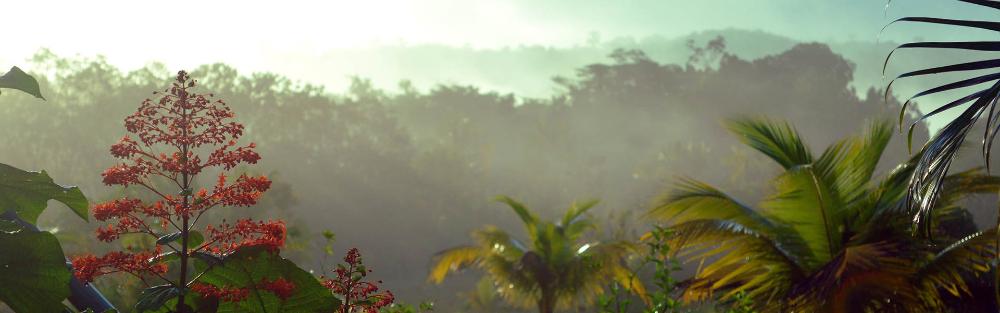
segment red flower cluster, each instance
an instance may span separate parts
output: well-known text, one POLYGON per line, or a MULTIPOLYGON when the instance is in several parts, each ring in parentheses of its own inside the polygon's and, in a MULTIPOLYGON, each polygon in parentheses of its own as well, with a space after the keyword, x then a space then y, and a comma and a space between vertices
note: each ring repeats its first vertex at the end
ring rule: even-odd
POLYGON ((243 219, 232 225, 223 223, 217 227, 210 225, 205 228, 209 239, 201 246, 213 253, 219 255, 225 255, 234 252, 243 247, 252 246, 263 246, 273 251, 283 246, 285 241, 287 232, 286 227, 283 221, 271 221, 265 222, 243 219))
POLYGON ((288 281, 283 278, 279 278, 272 281, 264 280, 258 284, 258 288, 265 290, 276 295, 279 299, 283 300, 287 300, 292 294, 295 288, 295 286, 292 282, 288 281))
MULTIPOLYGON (((223 100, 212 100, 213 95, 194 94, 195 81, 181 70, 170 88, 153 94, 159 96, 158 100, 145 99, 134 114, 125 118, 125 128, 130 133, 111 146, 110 154, 124 161, 105 170, 102 175, 106 185, 139 186, 157 197, 148 201, 127 197, 94 205, 93 210, 97 220, 111 223, 96 229, 100 241, 111 242, 126 234, 144 234, 157 238, 179 238, 162 236, 169 234, 180 234, 180 239, 160 241, 151 251, 130 252, 113 252, 101 257, 91 255, 75 257, 73 263, 76 276, 88 282, 101 275, 117 272, 127 272, 142 277, 156 275, 176 285, 188 285, 187 279, 194 276, 185 271, 187 257, 200 250, 224 255, 247 245, 263 245, 276 250, 284 244, 286 232, 284 222, 260 222, 241 220, 234 225, 224 224, 204 227, 208 241, 194 248, 183 247, 180 243, 195 227, 203 213, 217 206, 254 206, 272 183, 265 177, 242 175, 229 182, 225 172, 240 164, 255 164, 260 158, 253 143, 241 146, 236 143, 243 134, 244 126, 232 120, 235 116, 223 100), (175 281, 166 279, 167 266, 154 257, 167 247, 182 259, 180 278, 175 281), (193 192, 194 177, 209 168, 218 168, 221 173, 214 187, 193 192), (171 192, 155 183, 167 183, 171 192)), ((290 295, 293 286, 280 279, 261 286, 284 298, 290 295)), ((238 289, 225 290, 199 286, 200 290, 224 299, 238 299, 243 295, 238 289)))
MULTIPOLYGON (((239 302, 244 300, 249 296, 250 288, 246 287, 234 287, 228 286, 220 288, 213 285, 201 283, 196 283, 191 286, 191 290, 207 298, 217 298, 222 301, 227 302, 239 302)), ((282 278, 278 278, 273 280, 264 279, 256 285, 257 289, 263 290, 273 294, 283 301, 288 299, 296 287, 293 283, 282 278)))
POLYGON ((90 255, 75 258, 72 263, 77 278, 85 282, 92 282, 95 277, 112 273, 122 272, 131 274, 144 280, 149 275, 164 275, 168 270, 165 264, 155 262, 156 257, 161 251, 158 249, 154 251, 144 251, 136 253, 129 253, 117 251, 109 253, 101 257, 90 255))
POLYGON ((342 298, 343 302, 340 313, 365 312, 363 313, 378 313, 379 309, 392 304, 395 296, 388 290, 378 294, 380 281, 375 282, 363 281, 364 277, 372 271, 364 267, 358 248, 351 248, 344 259, 346 265, 340 264, 336 270, 337 277, 333 279, 324 278, 323 285, 342 298))
POLYGON ((190 286, 190 289, 195 292, 206 298, 216 298, 225 302, 241 302, 249 296, 249 288, 224 287, 220 288, 213 285, 201 283, 195 283, 190 286))

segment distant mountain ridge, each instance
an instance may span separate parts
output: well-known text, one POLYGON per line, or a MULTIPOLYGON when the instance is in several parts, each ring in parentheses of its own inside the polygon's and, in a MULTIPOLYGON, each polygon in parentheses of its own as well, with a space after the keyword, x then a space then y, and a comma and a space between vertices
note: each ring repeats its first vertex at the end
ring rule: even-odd
MULTIPOLYGON (((439 84, 464 84, 504 93, 512 93, 520 97, 543 98, 558 93, 557 86, 550 81, 553 76, 573 76, 577 69, 589 64, 607 62, 609 54, 618 48, 642 50, 656 62, 683 64, 692 53, 687 45, 688 39, 699 45, 719 36, 725 38, 727 50, 744 59, 753 59, 780 53, 800 42, 790 38, 757 30, 735 29, 701 31, 680 37, 669 38, 661 36, 638 38, 625 37, 602 39, 596 33, 589 42, 570 47, 523 46, 494 49, 480 49, 431 44, 413 45, 387 45, 365 48, 344 48, 316 54, 285 55, 288 59, 297 61, 286 63, 287 67, 276 71, 309 82, 322 84, 336 91, 345 90, 352 75, 371 79, 376 86, 393 90, 401 80, 409 80, 419 89, 426 89, 439 84)), ((887 42, 877 43, 871 41, 825 42, 835 52, 844 56, 858 65, 856 88, 863 90, 880 82, 881 59, 896 44, 887 42)))

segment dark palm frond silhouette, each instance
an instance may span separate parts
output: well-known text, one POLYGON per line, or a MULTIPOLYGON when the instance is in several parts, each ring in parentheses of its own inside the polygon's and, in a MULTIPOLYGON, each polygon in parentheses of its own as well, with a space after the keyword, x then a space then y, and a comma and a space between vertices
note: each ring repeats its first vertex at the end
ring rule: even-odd
MULTIPOLYGON (((938 199, 943 181, 960 147, 980 118, 985 119, 986 129, 982 138, 982 153, 988 171, 990 166, 989 160, 993 143, 1000 128, 1000 111, 996 107, 1000 89, 1000 58, 988 58, 983 60, 932 67, 905 72, 892 79, 885 91, 887 96, 896 81, 904 78, 933 76, 947 73, 968 75, 964 78, 919 92, 905 100, 900 115, 900 128, 906 108, 914 99, 957 89, 982 85, 986 87, 958 97, 923 115, 909 126, 911 130, 917 123, 946 111, 958 108, 972 102, 924 145, 909 184, 906 201, 907 207, 914 212, 914 222, 926 234, 929 230, 927 219, 928 213, 938 199), (974 72, 988 70, 988 73, 974 72)), ((932 49, 993 52, 1000 51, 1000 41, 922 41, 903 44, 893 49, 885 59, 883 74, 891 59, 899 49, 932 49)), ((897 19, 889 23, 886 28, 897 23, 920 23, 967 29, 1000 31, 1000 21, 991 21, 910 16, 897 19)), ((953 0, 971 5, 976 5, 995 10, 1000 10, 1000 2, 984 0, 953 0)), ((912 143, 908 135, 908 144, 912 143)))

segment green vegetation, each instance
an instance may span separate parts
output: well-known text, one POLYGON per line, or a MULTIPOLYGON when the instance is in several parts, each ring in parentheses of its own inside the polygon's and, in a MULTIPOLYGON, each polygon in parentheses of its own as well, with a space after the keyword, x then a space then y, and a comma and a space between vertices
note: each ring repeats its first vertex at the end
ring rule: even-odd
MULTIPOLYGON (((100 295, 82 294, 77 285, 101 289, 122 312, 337 312, 341 313, 512 312, 694 313, 847 312, 995 312, 1000 294, 1000 228, 980 230, 984 209, 994 209, 1000 178, 962 158, 959 147, 985 112, 983 156, 987 159, 1000 115, 995 109, 1000 82, 920 117, 909 101, 882 101, 879 90, 867 90, 867 99, 851 88, 853 65, 822 44, 800 44, 778 54, 746 60, 727 50, 725 38, 717 37, 700 46, 691 41, 686 64, 663 64, 638 49, 614 49, 607 62, 580 67, 575 77, 554 77, 555 95, 544 99, 523 98, 452 83, 421 91, 405 80, 391 95, 357 76, 346 93, 332 93, 270 73, 243 75, 224 63, 203 66, 176 75, 158 63, 124 73, 101 59, 65 59, 43 50, 31 62, 49 72, 36 78, 15 67, 0 78, 0 88, 23 91, 0 96, 0 145, 7 163, 52 168, 55 177, 81 183, 80 188, 57 185, 47 172, 30 172, 0 163, 0 312, 94 312, 100 295), (970 101, 972 105, 913 156, 884 119, 886 112, 911 125, 909 142, 929 135, 923 119, 970 101), (485 195, 510 194, 547 207, 583 195, 600 196, 610 205, 596 209, 597 201, 575 203, 564 211, 532 210, 507 195, 497 198, 515 214, 506 215, 481 207, 485 195), (340 264, 329 266, 335 243, 364 247, 367 264, 358 248, 350 248, 340 264), (686 174, 701 179, 684 178, 662 198, 653 197, 672 176, 686 174), (409 296, 433 298, 416 306, 401 303, 385 286, 409 296), (723 136, 717 120, 751 114, 769 117, 735 119, 724 124, 735 137, 723 136), (472 243, 430 254, 463 241, 458 234, 472 229, 472 243), (478 284, 459 274, 469 268, 478 270, 478 284), (871 119, 863 134, 839 139, 871 119), (599 209, 620 220, 594 218, 599 209), (57 202, 70 210, 45 210, 57 202), (630 219, 634 211, 646 211, 642 219, 630 219), (212 101, 217 93, 233 103, 212 101), (525 232, 507 232, 519 223, 525 232), (150 90, 164 90, 145 101, 150 90), (57 225, 40 232, 35 225, 57 225)), ((899 78, 999 68, 996 60, 905 73, 899 78)), ((999 51, 996 42, 924 43, 899 47, 999 51)), ((992 73, 927 90, 913 98, 1000 80, 992 73)), ((907 18, 899 21, 1000 29, 994 22, 907 18)), ((962 1, 997 9, 990 1, 962 1)))
POLYGON ((981 244, 965 233, 953 231, 955 224, 972 224, 958 201, 972 193, 996 193, 1000 187, 1000 179, 974 170, 954 174, 945 178, 943 192, 934 217, 933 239, 911 236, 907 212, 900 209, 914 165, 910 163, 903 164, 881 179, 873 179, 875 170, 891 134, 891 126, 885 122, 874 122, 864 134, 837 142, 816 157, 790 125, 764 120, 736 120, 728 124, 731 131, 748 145, 781 165, 784 171, 772 180, 773 193, 764 197, 756 209, 709 185, 692 179, 685 180, 648 213, 650 218, 667 222, 676 235, 668 241, 690 257, 706 263, 695 275, 683 293, 686 300, 708 299, 714 296, 738 302, 737 296, 753 299, 756 309, 764 311, 851 312, 902 312, 943 310, 943 291, 959 296, 969 291, 963 280, 954 278, 983 271, 984 257, 981 244))
POLYGON ((574 204, 566 211, 562 219, 553 222, 541 220, 537 215, 522 204, 508 197, 501 197, 497 200, 506 204, 521 218, 530 245, 525 245, 506 232, 493 226, 488 226, 473 233, 476 244, 451 248, 438 254, 428 280, 437 283, 442 282, 448 273, 470 266, 483 270, 501 297, 510 304, 526 308, 537 307, 538 311, 544 313, 554 312, 557 307, 564 308, 582 304, 589 305, 604 292, 604 284, 609 280, 615 280, 622 286, 642 297, 646 297, 643 285, 624 265, 626 258, 638 250, 634 243, 621 241, 613 242, 583 241, 584 235, 594 227, 594 222, 584 215, 597 201, 574 204))

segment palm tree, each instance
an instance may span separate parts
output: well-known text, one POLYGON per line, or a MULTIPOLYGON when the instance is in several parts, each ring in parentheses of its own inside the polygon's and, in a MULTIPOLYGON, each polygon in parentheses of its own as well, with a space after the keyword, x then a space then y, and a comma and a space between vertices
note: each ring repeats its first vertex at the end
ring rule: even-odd
POLYGON ((877 163, 891 136, 892 128, 888 122, 872 123, 865 136, 852 137, 830 146, 818 157, 814 156, 790 125, 763 120, 744 119, 730 122, 729 127, 743 142, 781 165, 784 170, 773 181, 774 192, 763 199, 756 209, 703 182, 686 179, 647 213, 650 218, 668 223, 675 235, 669 242, 686 258, 706 262, 686 284, 684 295, 685 300, 705 299, 714 296, 729 299, 742 292, 755 301, 759 310, 774 312, 893 312, 934 311, 942 308, 941 292, 957 295, 969 294, 962 277, 982 268, 989 251, 983 249, 979 235, 955 241, 970 234, 951 231, 953 224, 968 213, 955 203, 969 193, 994 192, 1000 187, 1000 179, 973 170, 949 176, 943 180, 943 192, 932 219, 934 239, 922 239, 911 236, 906 210, 901 206, 906 190, 907 179, 914 169, 912 162, 900 166, 880 180, 873 180, 877 163), (936 248, 953 242, 953 247, 936 248))
POLYGON ((493 226, 487 226, 473 233, 476 244, 451 248, 441 252, 435 256, 435 263, 429 276, 430 281, 441 283, 448 273, 470 266, 484 270, 503 300, 513 305, 528 308, 536 306, 540 313, 551 313, 557 308, 567 308, 576 301, 589 304, 602 292, 609 279, 613 279, 641 296, 645 294, 642 285, 625 265, 626 257, 636 251, 637 247, 628 241, 605 242, 584 242, 582 237, 589 230, 594 229, 595 223, 584 215, 597 201, 573 205, 567 210, 562 219, 556 222, 543 221, 533 212, 520 203, 508 197, 499 197, 498 201, 505 203, 515 212, 524 224, 530 246, 523 244, 506 232, 493 226))
MULTIPOLYGON (((982 154, 988 171, 990 167, 990 156, 995 139, 1000 130, 1000 110, 995 109, 1000 98, 1000 58, 988 58, 983 60, 933 67, 907 72, 899 75, 888 84, 890 88, 895 81, 902 78, 925 76, 941 76, 938 74, 962 73, 964 78, 920 92, 908 99, 906 104, 919 97, 967 87, 984 86, 970 93, 964 93, 955 99, 922 116, 921 120, 970 102, 969 106, 943 128, 922 148, 922 156, 910 180, 907 198, 908 207, 914 212, 913 223, 927 229, 925 221, 941 193, 941 181, 948 173, 951 163, 969 132, 982 117, 985 121, 985 129, 982 139, 982 154)), ((900 45, 886 57, 883 74, 893 54, 900 49, 931 49, 996 52, 1000 51, 1000 41, 978 41, 913 42, 900 45)), ((887 27, 895 23, 922 23, 952 27, 968 30, 976 29, 1000 31, 1000 22, 975 20, 928 17, 904 17, 891 22, 887 27)), ((1000 10, 1000 2, 985 0, 955 0, 993 10, 1000 10)), ((994 267, 994 300, 1000 305, 1000 271, 994 267)), ((993 250, 1000 250, 1000 236, 993 236, 993 250)), ((994 227, 994 234, 1000 230, 1000 217, 994 227)), ((996 254, 993 264, 1000 264, 1000 254, 996 254)), ((885 91, 888 97, 889 88, 885 91)))

